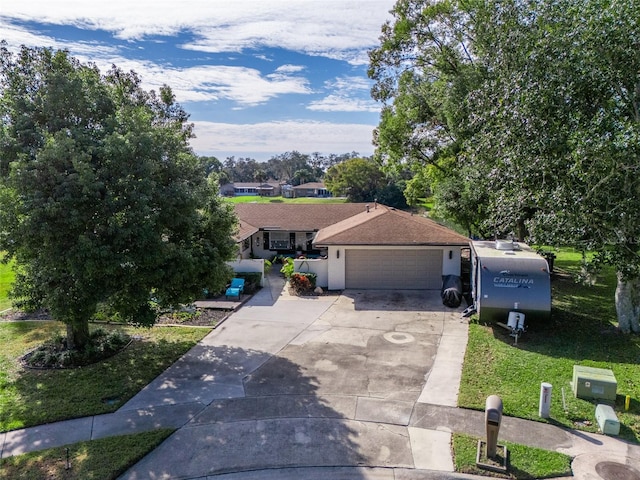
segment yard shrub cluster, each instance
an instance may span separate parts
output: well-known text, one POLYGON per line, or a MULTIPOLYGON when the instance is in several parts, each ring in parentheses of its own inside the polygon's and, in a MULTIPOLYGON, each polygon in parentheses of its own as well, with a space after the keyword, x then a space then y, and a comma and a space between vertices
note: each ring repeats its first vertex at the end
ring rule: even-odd
POLYGON ((288 257, 282 257, 281 260, 283 265, 280 271, 283 275, 284 273, 285 278, 290 279, 294 272, 295 267, 294 266, 294 262, 292 258, 288 257))
POLYGON ((315 288, 317 275, 312 273, 295 273, 290 276, 289 281, 291 287, 296 294, 302 294, 307 293, 311 291, 315 288))
POLYGON ((295 272, 294 262, 292 258, 283 258, 283 266, 280 271, 288 279, 290 287, 298 295, 308 293, 315 289, 317 276, 315 273, 305 272, 295 272))
POLYGON ((73 350, 68 349, 66 336, 60 331, 49 340, 24 356, 22 360, 25 365, 32 368, 68 368, 88 365, 101 361, 114 355, 123 349, 130 342, 131 338, 126 332, 115 330, 110 332, 103 329, 95 329, 90 334, 90 341, 85 348, 73 350))

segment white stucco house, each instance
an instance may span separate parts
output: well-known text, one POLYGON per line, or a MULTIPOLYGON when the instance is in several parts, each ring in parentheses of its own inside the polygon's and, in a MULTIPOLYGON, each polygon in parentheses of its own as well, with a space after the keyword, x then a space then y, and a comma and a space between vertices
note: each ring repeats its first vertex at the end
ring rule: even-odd
POLYGON ((462 248, 469 248, 469 239, 423 216, 416 215, 379 204, 256 204, 236 204, 235 208, 239 221, 239 228, 236 238, 239 249, 239 259, 262 258, 270 259, 277 255, 304 257, 295 260, 296 270, 313 272, 318 275, 317 284, 330 290, 355 289, 441 289, 443 275, 460 275, 462 248))

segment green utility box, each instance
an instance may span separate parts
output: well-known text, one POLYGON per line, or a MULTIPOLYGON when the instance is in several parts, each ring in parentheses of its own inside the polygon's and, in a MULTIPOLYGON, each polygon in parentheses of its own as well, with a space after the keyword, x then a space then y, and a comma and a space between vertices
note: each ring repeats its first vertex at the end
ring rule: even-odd
POLYGON ((574 364, 572 386, 574 395, 579 398, 586 399, 601 399, 615 401, 617 390, 617 383, 612 370, 575 365, 574 364))
POLYGON ((600 429, 603 434, 612 435, 618 435, 620 431, 620 423, 612 407, 608 405, 598 404, 596 408, 596 419, 600 429))

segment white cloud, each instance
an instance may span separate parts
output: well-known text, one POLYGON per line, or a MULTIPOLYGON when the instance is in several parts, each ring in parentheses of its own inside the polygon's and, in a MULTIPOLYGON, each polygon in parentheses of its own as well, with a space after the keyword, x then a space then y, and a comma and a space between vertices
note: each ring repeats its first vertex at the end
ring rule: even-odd
POLYGON ((286 65, 282 65, 276 69, 276 72, 281 73, 295 73, 303 71, 307 68, 306 67, 301 65, 292 65, 288 64, 286 65))
MULTIPOLYGON (((189 0, 124 1, 95 2, 84 0, 0 0, 0 31, 12 50, 21 44, 67 49, 82 62, 93 62, 104 72, 114 64, 126 71, 133 70, 140 75, 145 89, 157 89, 164 84, 170 85, 180 103, 226 100, 243 109, 289 94, 316 94, 306 76, 313 68, 302 65, 304 58, 290 56, 291 52, 342 60, 357 66, 356 71, 368 63, 367 50, 377 45, 382 23, 390 17, 389 12, 396 0, 189 0), (128 40, 147 39, 171 43, 172 39, 150 38, 157 35, 175 36, 185 49, 230 54, 243 52, 259 60, 260 69, 238 66, 244 56, 227 60, 234 65, 204 65, 179 68, 171 65, 129 58, 128 40), (75 26, 87 30, 100 30, 100 39, 93 42, 74 42, 46 30, 47 25, 75 26), (104 40, 104 31, 121 40, 108 44, 113 38, 104 40), (287 53, 285 61, 279 62, 280 51, 287 53), (268 52, 259 50, 268 47, 278 49, 268 52), (43 25, 41 34, 35 29, 43 25)), ((192 142, 199 153, 263 156, 265 161, 270 155, 297 149, 306 152, 342 153, 356 150, 364 155, 372 154, 371 135, 374 125, 298 121, 251 124, 249 119, 240 125, 196 122, 197 139, 192 142)), ((368 98, 369 81, 360 77, 341 77, 324 85, 325 97, 308 105, 307 110, 326 112, 375 112, 380 108, 368 98)), ((279 106, 273 103, 274 118, 279 112, 279 106)))
POLYGON ((290 121, 236 125, 232 124, 207 122, 194 122, 197 137, 190 142, 197 153, 203 155, 215 155, 222 159, 232 155, 239 157, 251 157, 261 161, 267 160, 273 155, 295 150, 305 153, 318 152, 326 154, 335 153, 337 154, 354 151, 367 156, 373 154, 372 137, 373 125, 355 124, 342 124, 308 121, 290 121))
POLYGON ((380 27, 389 17, 388 11, 394 6, 395 0, 295 0, 245 0, 241 1, 215 0, 157 0, 153 2, 116 0, 105 2, 94 2, 83 0, 4 0, 0 18, 60 25, 72 25, 86 29, 100 29, 111 32, 117 37, 126 40, 140 39, 152 35, 175 35, 181 32, 192 32, 198 39, 182 46, 186 48, 210 52, 230 52, 259 47, 276 47, 309 54, 344 60, 360 65, 367 63, 366 50, 374 46, 380 33, 380 27))
POLYGON ((114 64, 124 71, 133 70, 141 76, 143 88, 147 90, 153 89, 157 91, 165 83, 171 87, 179 103, 183 103, 203 101, 228 100, 245 107, 261 104, 277 96, 289 94, 306 94, 311 93, 307 80, 303 77, 287 75, 283 73, 263 76, 258 70, 244 67, 226 66, 200 66, 188 68, 176 68, 159 65, 152 62, 133 60, 122 57, 111 57, 107 49, 104 55, 97 57, 93 55, 89 58, 81 54, 76 57, 83 62, 93 61, 102 72, 106 72, 114 64))
POLYGON ((324 98, 311 102, 306 108, 312 111, 335 112, 378 112, 381 107, 369 98, 369 91, 372 83, 363 77, 344 76, 325 82, 325 88, 332 92, 324 98))
POLYGON ((330 95, 320 100, 312 101, 307 107, 308 110, 330 112, 379 112, 381 107, 371 100, 367 99, 361 99, 338 95, 330 95))
POLYGON ((369 91, 373 83, 366 78, 358 76, 343 76, 326 83, 326 87, 333 89, 338 90, 342 92, 365 91, 369 91))

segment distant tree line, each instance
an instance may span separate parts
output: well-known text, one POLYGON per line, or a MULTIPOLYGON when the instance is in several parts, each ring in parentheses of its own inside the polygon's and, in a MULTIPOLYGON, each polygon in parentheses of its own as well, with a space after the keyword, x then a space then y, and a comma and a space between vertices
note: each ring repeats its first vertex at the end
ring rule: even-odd
POLYGON ((343 196, 352 202, 376 201, 398 208, 407 208, 407 202, 403 193, 407 186, 407 181, 411 178, 408 170, 399 173, 385 170, 372 158, 360 157, 357 152, 323 155, 319 153, 305 154, 296 151, 292 151, 274 156, 265 162, 259 162, 254 159, 229 157, 223 162, 214 157, 200 157, 207 174, 216 174, 220 185, 236 182, 255 182, 278 181, 296 186, 310 182, 324 182, 328 190, 335 196, 343 196))
POLYGON ((260 162, 252 158, 247 158, 231 156, 222 161, 214 157, 202 157, 207 173, 216 173, 221 185, 234 182, 264 182, 270 180, 274 180, 287 183, 296 186, 304 183, 322 181, 326 171, 331 167, 345 161, 360 156, 357 152, 323 155, 318 152, 310 154, 303 154, 297 151, 291 151, 273 156, 265 162, 260 162))

